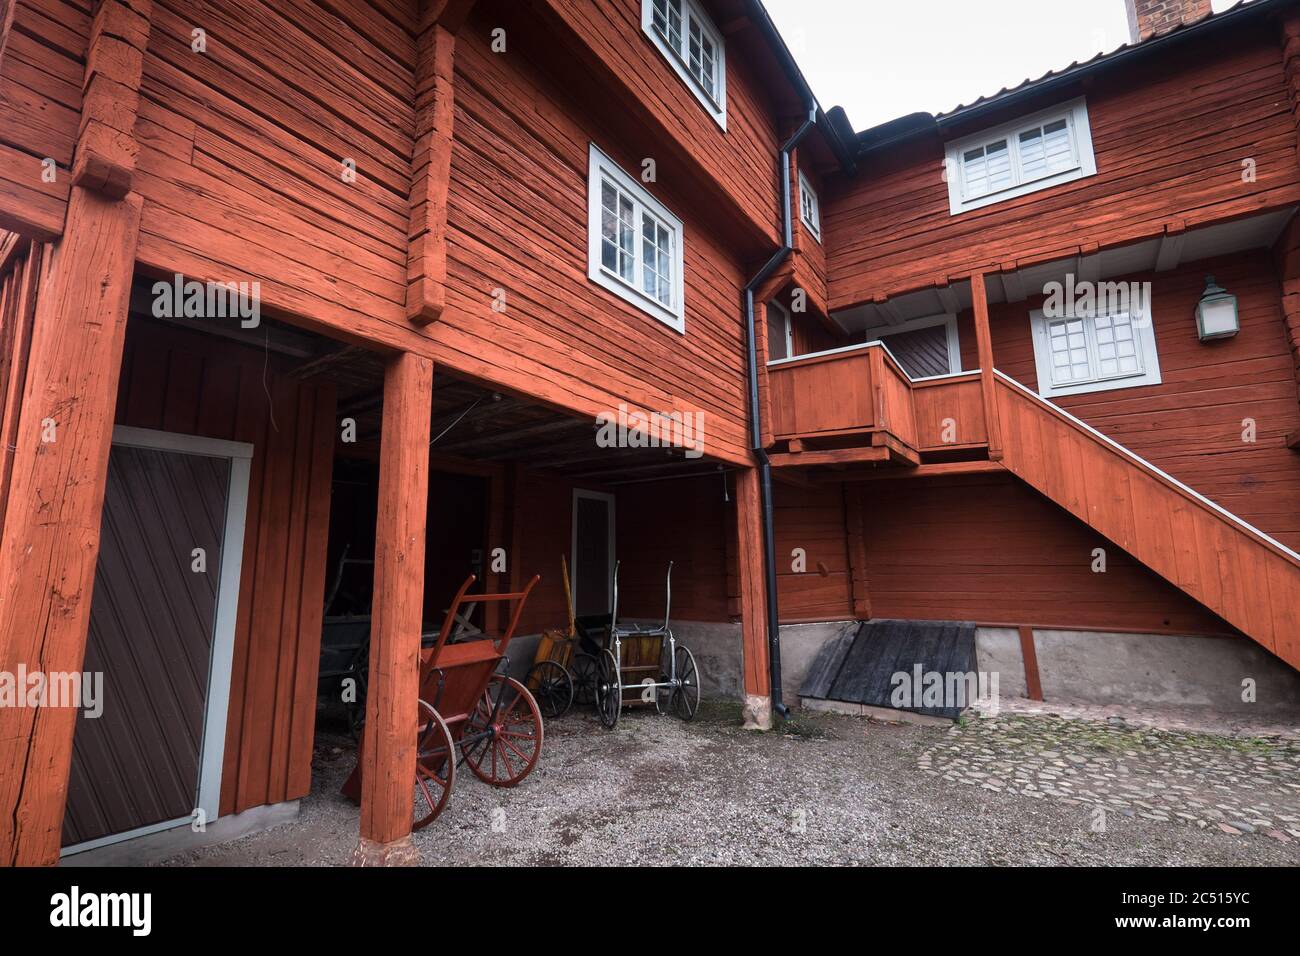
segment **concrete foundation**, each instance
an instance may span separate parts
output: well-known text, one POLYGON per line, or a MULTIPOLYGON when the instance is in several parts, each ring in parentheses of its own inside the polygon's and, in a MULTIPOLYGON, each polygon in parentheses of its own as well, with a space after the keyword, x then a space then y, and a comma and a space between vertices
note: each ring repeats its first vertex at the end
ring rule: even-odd
POLYGON ((226 843, 265 829, 295 820, 299 813, 299 801, 295 800, 266 806, 255 807, 241 813, 222 817, 206 827, 205 832, 193 832, 188 824, 64 857, 60 861, 60 866, 68 867, 129 866, 147 866, 189 850, 226 843))
MULTIPOLYGON (((1207 708, 1224 713, 1300 720, 1300 674, 1246 638, 1223 638, 1038 629, 1034 636, 1044 699, 1094 703, 1207 708), (1247 680, 1253 682, 1254 701, 1243 700, 1247 680)), ((999 690, 1003 696, 1026 697, 1023 662, 1017 630, 1002 628, 982 628, 977 631, 976 644, 979 670, 999 673, 999 690)))

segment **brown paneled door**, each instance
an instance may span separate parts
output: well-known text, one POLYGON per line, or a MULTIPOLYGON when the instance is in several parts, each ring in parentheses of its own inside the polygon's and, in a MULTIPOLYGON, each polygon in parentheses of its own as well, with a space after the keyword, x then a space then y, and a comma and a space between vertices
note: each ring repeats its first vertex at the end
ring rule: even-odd
POLYGON ((202 819, 209 823, 217 817, 251 446, 119 426, 111 452, 83 674, 102 675, 101 700, 78 715, 63 831, 64 854, 202 819))
POLYGON ((573 507, 573 556, 571 577, 575 614, 582 616, 610 613, 612 575, 614 560, 614 495, 575 489, 573 507))

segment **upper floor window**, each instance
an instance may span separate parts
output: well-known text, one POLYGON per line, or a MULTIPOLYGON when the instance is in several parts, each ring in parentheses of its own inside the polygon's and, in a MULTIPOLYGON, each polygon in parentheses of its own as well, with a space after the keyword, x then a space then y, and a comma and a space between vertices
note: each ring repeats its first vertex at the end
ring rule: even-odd
POLYGON ((589 152, 589 278, 678 331, 685 332, 683 292, 683 223, 592 143, 589 152))
POLYGON ((721 36, 698 0, 642 0, 642 22, 644 32, 648 35, 717 123, 726 130, 725 50, 721 36))
POLYGON ((1048 317, 1041 310, 1031 313, 1036 367, 1040 395, 1047 397, 1085 393, 1161 383, 1161 376, 1154 332, 1150 319, 1136 310, 1107 312, 1091 315, 1048 317))
POLYGON ((1024 119, 946 145, 946 177, 949 189, 950 211, 953 215, 1095 174, 1096 168, 1085 101, 1080 99, 1024 119))
POLYGON ((799 178, 800 212, 802 222, 813 236, 820 242, 821 238, 820 209, 818 197, 804 174, 800 171, 799 178))

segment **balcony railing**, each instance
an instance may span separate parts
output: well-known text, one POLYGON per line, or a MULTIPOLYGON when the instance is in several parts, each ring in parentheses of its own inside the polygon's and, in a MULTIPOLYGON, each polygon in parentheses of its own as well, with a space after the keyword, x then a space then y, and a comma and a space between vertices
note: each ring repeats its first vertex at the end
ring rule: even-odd
POLYGON ((913 380, 882 343, 876 342, 771 362, 767 368, 772 447, 778 452, 773 462, 783 465, 889 461, 905 465, 917 465, 928 457, 977 452, 988 445, 979 371, 913 380))

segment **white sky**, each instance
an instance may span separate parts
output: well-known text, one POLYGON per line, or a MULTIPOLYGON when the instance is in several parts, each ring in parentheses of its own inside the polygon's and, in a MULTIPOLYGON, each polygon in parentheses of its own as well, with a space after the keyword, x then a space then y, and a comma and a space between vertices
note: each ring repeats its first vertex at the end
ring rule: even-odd
MULTIPOLYGON (((938 113, 1044 73, 1129 42, 1125 0, 763 0, 823 107, 844 106, 855 129, 861 130, 913 112, 938 113)), ((1232 6, 1237 0, 1211 0, 1215 12, 1232 6)))

